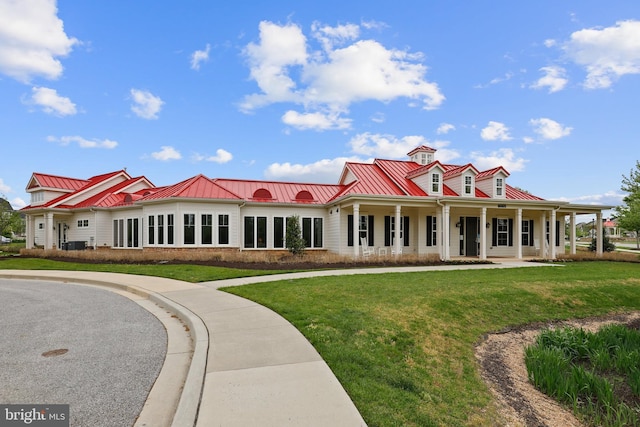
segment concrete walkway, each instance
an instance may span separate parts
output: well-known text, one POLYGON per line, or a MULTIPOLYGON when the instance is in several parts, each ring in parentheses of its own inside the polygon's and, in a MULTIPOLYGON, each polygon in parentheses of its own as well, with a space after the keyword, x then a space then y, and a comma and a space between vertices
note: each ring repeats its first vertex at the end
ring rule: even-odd
MULTIPOLYGON (((376 268, 305 272, 244 278, 194 284, 166 278, 95 272, 0 270, 0 277, 75 282, 111 287, 145 297, 172 312, 186 324, 193 337, 193 355, 184 384, 175 385, 162 372, 152 390, 148 401, 162 402, 163 393, 172 394, 177 386, 184 386, 173 421, 165 424, 178 427, 241 426, 254 425, 267 426, 366 426, 364 421, 345 391, 321 357, 299 331, 284 319, 269 309, 247 300, 218 290, 219 287, 236 286, 252 283, 322 276, 453 270, 546 266, 550 264, 510 261, 491 264, 475 264, 452 266, 376 268)), ((171 372, 171 360, 168 356, 162 371, 171 372)))

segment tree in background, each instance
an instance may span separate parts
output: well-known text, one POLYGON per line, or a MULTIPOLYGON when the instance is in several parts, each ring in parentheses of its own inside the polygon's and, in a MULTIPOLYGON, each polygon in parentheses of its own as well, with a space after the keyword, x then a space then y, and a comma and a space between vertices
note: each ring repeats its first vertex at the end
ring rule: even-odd
POLYGON ((301 256, 304 254, 305 246, 305 242, 303 238, 300 223, 300 219, 298 215, 294 215, 287 218, 286 223, 286 230, 285 245, 289 252, 295 255, 301 256))
POLYGON ((0 235, 11 238, 13 233, 18 234, 24 230, 24 226, 23 221, 19 212, 14 211, 10 203, 4 198, 0 196, 0 235))
POLYGON ((635 232, 637 249, 640 249, 640 161, 636 161, 635 169, 631 169, 629 176, 623 175, 621 190, 628 194, 623 199, 623 205, 615 207, 618 223, 622 229, 635 232))

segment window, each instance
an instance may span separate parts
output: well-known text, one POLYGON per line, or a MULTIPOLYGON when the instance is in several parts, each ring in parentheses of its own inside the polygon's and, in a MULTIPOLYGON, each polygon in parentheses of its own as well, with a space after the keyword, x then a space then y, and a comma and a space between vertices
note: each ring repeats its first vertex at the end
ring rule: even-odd
POLYGON ((195 244, 195 214, 184 214, 184 244, 195 244))
POLYGON ((497 246, 508 246, 509 238, 508 239, 509 233, 509 223, 508 219, 498 218, 497 221, 497 246))
MULTIPOLYGON (((395 223, 395 216, 385 216, 385 246, 395 246, 395 232, 396 228, 395 223)), ((399 232, 399 237, 403 242, 403 246, 409 246, 409 216, 401 217, 399 232)))
POLYGON ((42 230, 43 228, 44 230, 44 223, 38 223, 38 229, 42 230))
POLYGON ((313 237, 314 235, 313 246, 315 248, 319 248, 323 247, 323 218, 313 218, 313 237))
POLYGON ((32 204, 34 203, 43 202, 44 200, 44 192, 40 191, 41 192, 37 192, 31 193, 31 200, 32 204))
POLYGON ((201 214, 201 244, 213 244, 213 235, 212 214, 201 214))
POLYGON ((155 218, 153 215, 149 215, 151 216, 148 216, 148 244, 152 245, 154 244, 155 232, 155 228, 154 224, 155 222, 155 218))
POLYGON ((80 228, 85 228, 89 226, 89 220, 87 219, 83 220, 78 220, 77 223, 77 227, 80 228))
POLYGON ((273 244, 275 248, 285 248, 285 232, 286 234, 284 217, 274 217, 273 222, 274 226, 273 227, 273 237, 274 239, 273 244))
POLYGON ((158 215, 157 220, 157 243, 160 244, 164 244, 164 215, 158 215))
POLYGON ((124 247, 124 219, 117 219, 113 221, 113 247, 124 247))
POLYGON ((522 235, 521 240, 522 246, 528 246, 530 245, 529 226, 529 221, 527 220, 523 220, 522 223, 522 235))
POLYGON ((305 247, 312 247, 312 223, 311 218, 302 218, 302 235, 303 239, 305 242, 305 247))
POLYGON ((244 248, 266 248, 267 246, 266 240, 267 240, 267 217, 256 217, 248 216, 244 218, 244 248))
POLYGON ((473 189, 473 177, 471 176, 464 176, 464 195, 472 195, 473 189))
POLYGON ((427 224, 426 222, 427 227, 426 246, 437 246, 437 216, 427 216, 426 218, 427 224))
POLYGON ((167 244, 173 245, 174 243, 174 215, 172 214, 168 214, 167 217, 167 244))
POLYGON ((218 217, 218 244, 222 245, 223 244, 229 244, 229 214, 219 214, 218 217))
POLYGON ((303 217, 302 220, 302 236, 305 243, 305 247, 310 248, 318 248, 322 247, 322 218, 317 218, 303 217))
POLYGON ((496 196, 503 196, 504 182, 503 178, 496 178, 496 196))
POLYGON ((440 193, 440 174, 438 173, 433 173, 432 176, 432 192, 435 193, 440 193))
MULTIPOLYGON (((358 225, 359 229, 359 237, 366 237, 368 246, 374 246, 374 215, 362 215, 359 219, 358 225)), ((354 244, 353 239, 354 224, 353 223, 353 215, 348 215, 347 218, 348 223, 347 226, 347 243, 351 248, 354 244)), ((358 241, 358 245, 360 245, 360 241, 358 241)))
POLYGON ((127 247, 139 247, 139 222, 138 218, 128 218, 127 221, 127 247))

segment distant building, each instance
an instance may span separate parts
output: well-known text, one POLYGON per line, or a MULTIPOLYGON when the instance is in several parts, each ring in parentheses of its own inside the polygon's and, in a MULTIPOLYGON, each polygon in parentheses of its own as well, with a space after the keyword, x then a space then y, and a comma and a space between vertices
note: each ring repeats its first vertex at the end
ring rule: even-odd
POLYGON ((575 252, 576 215, 593 214, 602 228, 602 211, 612 206, 582 205, 546 200, 508 185, 509 172, 503 166, 481 171, 471 164, 460 165, 444 164, 434 159, 435 148, 420 146, 408 153, 409 161, 376 159, 373 163, 346 163, 336 185, 274 181, 210 178, 201 174, 167 187, 157 187, 144 177, 131 177, 124 169, 84 179, 33 173, 25 190, 31 194, 31 204, 23 209, 27 219, 27 247, 41 246, 48 250, 63 248, 67 242, 83 242, 87 247, 119 249, 210 248, 241 250, 285 250, 286 219, 294 214, 300 218, 303 237, 309 250, 321 250, 343 255, 360 256, 364 253, 438 255, 446 261, 454 257, 506 257, 521 258, 528 256, 551 258, 565 251, 564 240, 565 216, 570 219, 570 251, 575 252))

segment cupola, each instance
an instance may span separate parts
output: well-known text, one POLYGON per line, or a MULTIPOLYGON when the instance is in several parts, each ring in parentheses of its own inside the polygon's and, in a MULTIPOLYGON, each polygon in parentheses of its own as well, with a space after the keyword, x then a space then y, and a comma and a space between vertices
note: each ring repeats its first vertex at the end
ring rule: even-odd
POLYGON ((414 149, 407 154, 410 158, 410 160, 420 165, 426 165, 432 163, 434 160, 434 154, 437 150, 427 146, 423 145, 414 149))

